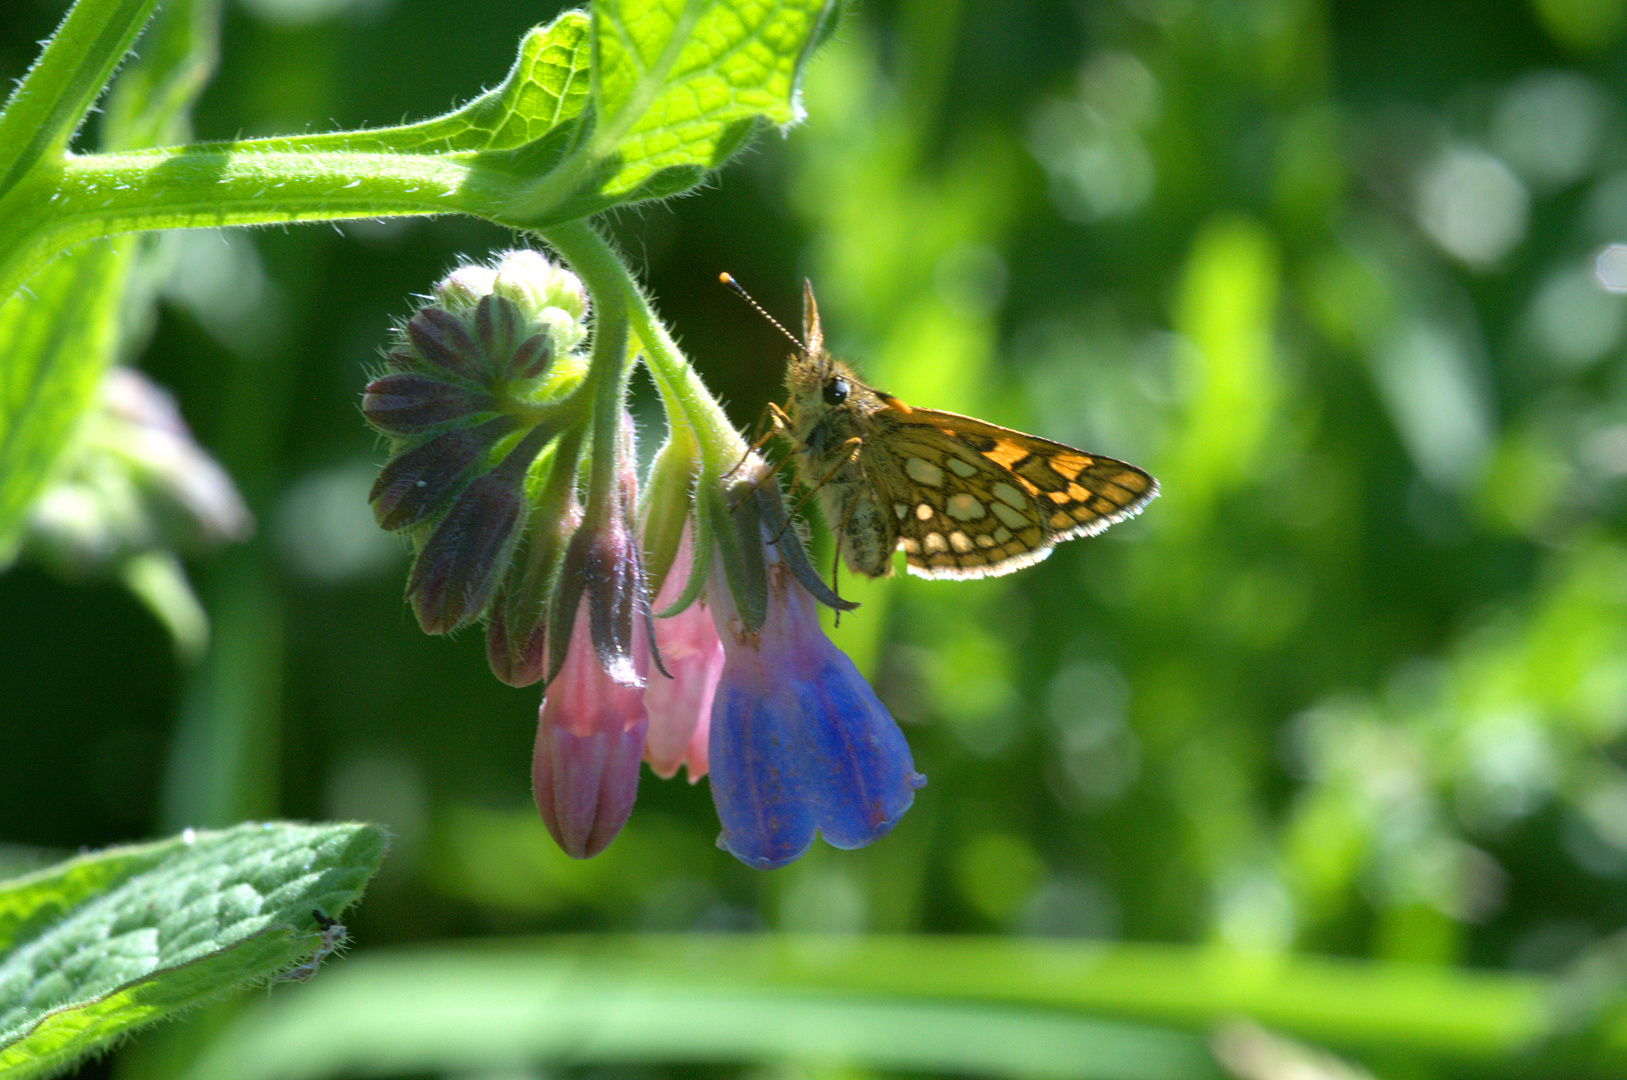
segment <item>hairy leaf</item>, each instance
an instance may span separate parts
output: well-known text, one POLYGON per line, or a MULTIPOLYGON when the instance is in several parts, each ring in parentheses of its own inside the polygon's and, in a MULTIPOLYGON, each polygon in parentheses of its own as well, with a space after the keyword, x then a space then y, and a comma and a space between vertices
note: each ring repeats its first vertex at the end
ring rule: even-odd
POLYGON ((381 830, 372 825, 252 823, 217 832, 192 832, 158 843, 109 849, 0 885, 0 1061, 0 1072, 9 1078, 50 1074, 135 1029, 202 1003, 234 987, 264 982, 312 955, 319 944, 316 910, 335 915, 355 901, 382 859, 387 842, 381 830))

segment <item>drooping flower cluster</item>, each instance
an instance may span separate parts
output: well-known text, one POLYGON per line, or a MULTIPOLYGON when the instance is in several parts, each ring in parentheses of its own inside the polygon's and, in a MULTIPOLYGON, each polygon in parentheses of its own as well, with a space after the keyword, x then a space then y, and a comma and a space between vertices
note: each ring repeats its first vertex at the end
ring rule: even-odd
POLYGON ((87 413, 47 485, 29 510, 18 549, 0 551, 0 570, 16 555, 27 556, 72 581, 104 576, 121 580, 169 628, 178 654, 189 661, 201 657, 208 640, 208 622, 203 606, 193 594, 179 557, 244 539, 253 532, 253 517, 224 469, 194 440, 170 394, 134 369, 115 366, 104 375, 95 406, 87 413))
POLYGON ((454 272, 400 330, 385 371, 367 387, 362 412, 393 444, 371 496, 378 522, 412 537, 416 553, 406 592, 424 630, 442 634, 484 619, 491 669, 512 686, 546 682, 534 750, 533 787, 540 814, 559 846, 577 858, 597 854, 619 833, 634 803, 641 759, 663 778, 684 767, 692 783, 708 773, 722 828, 719 845, 753 867, 779 867, 799 857, 820 833, 836 847, 860 847, 888 833, 922 784, 902 734, 863 678, 818 626, 816 602, 848 608, 821 582, 785 512, 778 485, 687 371, 683 394, 665 393, 669 433, 639 494, 633 426, 623 407, 632 355, 624 311, 600 309, 588 353, 586 292, 576 277, 528 250, 454 272))

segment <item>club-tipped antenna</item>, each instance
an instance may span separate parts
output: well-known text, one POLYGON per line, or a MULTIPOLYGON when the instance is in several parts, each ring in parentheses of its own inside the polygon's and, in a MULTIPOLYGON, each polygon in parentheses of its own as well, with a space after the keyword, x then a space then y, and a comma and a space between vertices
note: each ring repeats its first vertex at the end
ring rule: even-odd
POLYGON ((805 353, 809 351, 807 345, 789 331, 776 319, 770 314, 727 272, 722 272, 720 276, 720 282, 734 291, 749 303, 758 313, 796 345, 800 351, 805 353))

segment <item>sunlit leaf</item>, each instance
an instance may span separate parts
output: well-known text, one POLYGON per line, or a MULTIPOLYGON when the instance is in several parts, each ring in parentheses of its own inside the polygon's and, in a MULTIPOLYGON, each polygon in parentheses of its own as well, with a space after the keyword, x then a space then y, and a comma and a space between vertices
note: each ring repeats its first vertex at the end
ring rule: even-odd
POLYGON ((254 822, 219 832, 189 832, 171 840, 91 854, 0 886, 0 1031, 0 1074, 15 1078, 52 1073, 142 1026, 199 1005, 232 988, 266 981, 312 955, 318 944, 313 911, 337 914, 356 900, 383 857, 386 841, 378 827, 352 824, 312 826, 254 822))

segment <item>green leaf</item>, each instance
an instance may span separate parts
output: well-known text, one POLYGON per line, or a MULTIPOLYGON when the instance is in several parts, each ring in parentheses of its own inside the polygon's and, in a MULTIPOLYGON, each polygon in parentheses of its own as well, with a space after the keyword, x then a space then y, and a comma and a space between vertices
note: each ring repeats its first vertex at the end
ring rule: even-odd
POLYGON ((0 380, 0 565, 11 558, 26 511, 43 489, 121 343, 120 301, 128 274, 129 255, 138 247, 138 237, 123 237, 102 246, 85 248, 52 262, 31 278, 27 286, 0 303, 0 356, 4 356, 4 378, 0 380))
POLYGON ((644 0, 605 0, 593 6, 591 35, 593 50, 591 132, 575 132, 575 150, 515 201, 511 223, 538 228, 583 216, 618 204, 671 196, 692 187, 741 148, 761 121, 787 126, 801 119, 796 95, 801 71, 835 6, 830 0, 795 0, 770 6, 744 0, 693 0, 652 5, 644 0))
POLYGON ((214 71, 218 60, 218 41, 221 0, 166 0, 141 38, 140 55, 122 69, 103 102, 101 130, 104 150, 143 147, 181 141, 191 136, 190 109, 214 71))
POLYGON ((384 833, 374 825, 253 823, 218 832, 189 832, 171 840, 91 854, 0 886, 0 942, 7 950, 0 960, 0 1073, 9 1078, 42 1075, 61 1069, 136 1028, 205 1002, 227 990, 268 980, 314 954, 318 943, 314 909, 336 916, 357 899, 385 854, 384 833))
MULTIPOLYGON (((665 197, 690 189, 742 147, 762 121, 787 125, 801 118, 796 96, 803 66, 829 23, 835 0, 788 0, 768 6, 745 0, 684 0, 655 6, 639 0, 609 0, 589 15, 571 11, 523 38, 519 58, 501 86, 442 118, 394 128, 202 144, 72 157, 55 165, 61 172, 9 192, 0 189, 0 294, 7 293, 56 255, 77 245, 120 232, 416 214, 468 213, 512 228, 542 230, 622 204, 665 197)), ((162 86, 189 86, 184 77, 162 86)))
POLYGON ((156 7, 158 0, 79 0, 69 11, 26 76, 16 86, 0 114, 0 197, 40 170, 57 170, 64 150, 156 7))
MULTIPOLYGON (((762 121, 786 125, 799 118, 796 96, 802 66, 831 15, 831 0, 793 0, 769 6, 741 0, 695 0, 653 6, 640 0, 606 0, 589 15, 570 11, 524 37, 517 61, 502 85, 445 117, 397 128, 81 157, 71 163, 67 195, 41 180, 24 186, 0 203, 0 247, 16 275, 41 264, 54 244, 68 246, 114 229, 461 210, 524 229, 558 225, 619 204, 674 195, 692 187, 739 149, 762 121), (268 182, 286 204, 267 198, 268 182)), ((135 248, 122 244, 81 250, 36 270, 25 289, 0 302, 0 354, 7 357, 6 377, 0 384, 0 557, 15 543, 16 530, 122 341, 117 311, 130 283, 125 274, 135 248)), ((109 115, 131 130, 111 133, 121 145, 167 131, 189 103, 212 59, 213 4, 182 4, 145 47, 159 69, 135 64, 125 77, 140 93, 116 95, 109 115)))
MULTIPOLYGON (((1216 1026, 1243 1016, 1276 1031, 1357 1052, 1502 1065, 1555 1034, 1554 983, 1541 977, 1465 971, 1429 965, 1235 953, 1211 947, 945 935, 684 934, 609 935, 377 952, 348 963, 305 994, 277 997, 246 1008, 185 1075, 185 1080, 520 1072, 544 1063, 793 1062, 927 1073, 1077 1078, 1194 1078, 1217 1075, 1205 1042, 1216 1026)), ((1620 1024, 1600 1035, 1602 1075, 1620 1074, 1620 1024)))
POLYGON ((442 117, 398 127, 254 141, 238 145, 253 149, 448 154, 473 152, 492 155, 487 161, 501 161, 500 152, 518 150, 571 130, 588 104, 590 89, 589 17, 581 11, 566 11, 546 26, 535 27, 522 37, 516 61, 501 84, 442 117))

